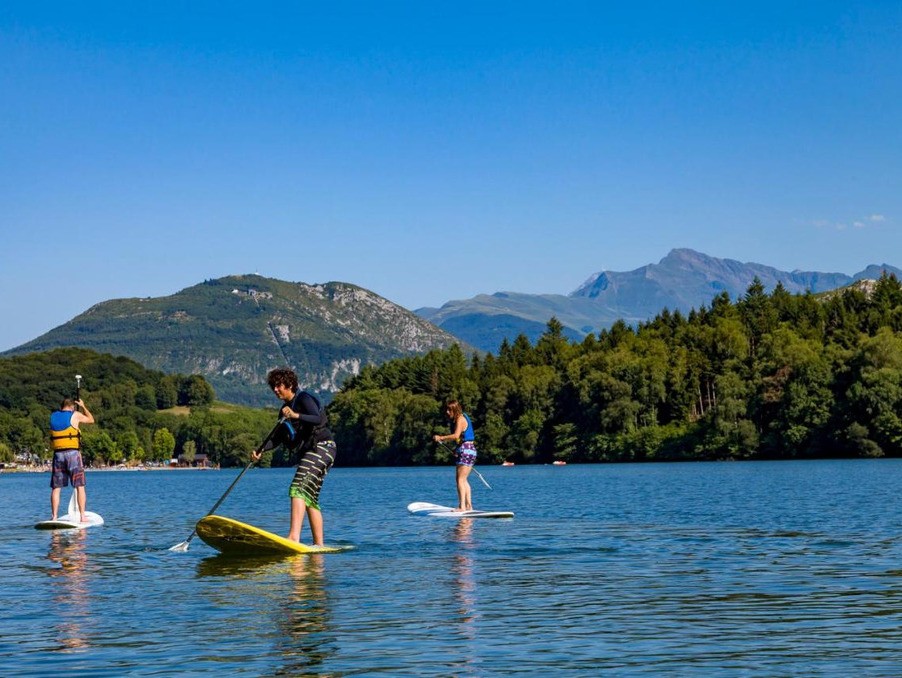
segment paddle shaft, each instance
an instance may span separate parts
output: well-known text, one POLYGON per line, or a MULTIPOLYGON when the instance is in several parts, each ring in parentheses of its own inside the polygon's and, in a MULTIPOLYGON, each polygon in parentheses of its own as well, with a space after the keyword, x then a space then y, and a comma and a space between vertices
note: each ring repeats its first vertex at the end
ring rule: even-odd
MULTIPOLYGON (((485 479, 480 472, 475 469, 475 467, 471 467, 471 469, 480 479, 484 483, 488 489, 493 489, 489 483, 485 479)), ((455 450, 444 443, 444 441, 438 441, 440 445, 441 445, 451 452, 456 454, 455 450)))
MULTIPOLYGON (((244 474, 256 461, 252 458, 231 484, 226 491, 215 504, 206 515, 208 516, 214 513, 223 502, 244 474)), ((269 433, 261 444, 256 450, 262 451, 262 450, 275 434, 278 429, 284 422, 286 418, 280 418, 277 423, 269 433)), ((196 526, 186 541, 176 546, 184 546, 185 548, 196 535, 196 526)))

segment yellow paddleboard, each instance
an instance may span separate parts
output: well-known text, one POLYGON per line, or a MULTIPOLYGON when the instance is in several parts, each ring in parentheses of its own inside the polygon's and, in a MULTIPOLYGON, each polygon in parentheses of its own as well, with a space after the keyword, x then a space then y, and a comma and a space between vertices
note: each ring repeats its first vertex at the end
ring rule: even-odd
POLYGON ((334 553, 352 548, 347 546, 313 546, 295 542, 256 527, 222 516, 210 515, 201 519, 196 526, 197 535, 206 543, 224 554, 245 555, 259 555, 313 553, 334 553))

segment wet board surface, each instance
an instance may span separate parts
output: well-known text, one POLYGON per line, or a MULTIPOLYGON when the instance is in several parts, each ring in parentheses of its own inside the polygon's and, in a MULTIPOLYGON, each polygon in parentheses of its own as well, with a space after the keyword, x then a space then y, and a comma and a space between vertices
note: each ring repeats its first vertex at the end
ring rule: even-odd
POLYGON ((508 511, 491 511, 479 510, 459 511, 451 507, 444 506, 426 502, 415 502, 408 505, 408 511, 416 515, 454 519, 469 518, 513 518, 515 513, 508 511))
POLYGON ((104 520, 99 514, 89 511, 85 511, 86 522, 81 522, 80 515, 78 510, 75 491, 73 491, 68 507, 68 513, 59 517, 55 520, 50 520, 38 522, 35 526, 36 529, 50 530, 57 529, 82 529, 103 524, 104 520))
POLYGON ((197 535, 207 544, 225 554, 244 555, 248 556, 259 555, 285 555, 303 553, 335 553, 350 549, 350 546, 327 546, 321 547, 295 542, 257 527, 224 516, 211 515, 203 518, 196 525, 197 535))

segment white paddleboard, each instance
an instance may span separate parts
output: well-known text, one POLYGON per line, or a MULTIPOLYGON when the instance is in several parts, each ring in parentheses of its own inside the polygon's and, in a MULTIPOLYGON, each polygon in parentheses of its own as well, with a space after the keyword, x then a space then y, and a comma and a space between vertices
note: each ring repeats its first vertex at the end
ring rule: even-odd
POLYGON ((103 524, 104 520, 99 514, 89 511, 85 511, 86 522, 81 522, 80 513, 77 506, 76 491, 73 490, 68 507, 68 513, 59 517, 55 520, 49 520, 40 522, 35 525, 35 529, 82 529, 103 524))
POLYGON ((514 513, 509 511, 488 511, 478 510, 460 511, 453 508, 426 502, 415 502, 408 505, 408 511, 413 514, 426 516, 456 519, 467 518, 510 518, 514 517, 514 513))

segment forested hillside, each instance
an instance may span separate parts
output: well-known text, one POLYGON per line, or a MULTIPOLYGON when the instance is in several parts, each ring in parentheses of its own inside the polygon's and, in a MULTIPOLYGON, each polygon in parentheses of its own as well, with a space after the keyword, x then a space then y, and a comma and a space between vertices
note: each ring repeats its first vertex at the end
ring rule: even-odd
POLYGON ((116 299, 97 304, 68 322, 6 353, 14 356, 72 346, 129 357, 144 366, 167 373, 200 374, 215 388, 220 400, 244 405, 269 406, 272 397, 264 378, 269 369, 290 364, 305 387, 327 402, 347 377, 356 374, 361 366, 452 345, 458 340, 414 314, 363 288, 340 282, 315 285, 282 281, 248 274, 209 280, 167 297, 116 299))
MULTIPOLYGON (((902 287, 896 277, 886 276, 869 287, 862 285, 822 296, 789 294, 781 285, 768 295, 757 280, 736 303, 723 293, 709 306, 684 314, 666 311, 634 329, 621 322, 576 344, 565 337, 560 323, 553 319, 534 346, 522 335, 493 354, 468 358, 457 346, 366 368, 340 391, 327 409, 339 448, 339 465, 388 465, 448 463, 452 455, 431 442, 433 433, 447 430, 441 403, 457 397, 474 419, 481 462, 607 461, 902 456, 902 287)), ((212 462, 240 466, 270 428, 276 412, 216 403, 211 386, 200 376, 169 375, 146 369, 131 360, 80 349, 63 349, 0 360, 0 461, 26 451, 47 458, 47 424, 50 413, 64 396, 75 395, 74 374, 83 374, 81 394, 99 422, 85 428, 84 444, 87 463, 115 463, 125 460, 167 459, 186 450, 210 455, 212 462)), ((289 463, 280 452, 271 463, 289 463)))
POLYGON ((566 339, 555 318, 534 346, 523 336, 502 346, 497 356, 467 358, 455 347, 364 369, 336 397, 329 409, 344 463, 408 464, 450 461, 450 453, 431 444, 431 434, 447 427, 440 415, 445 398, 457 397, 473 417, 482 464, 508 459, 519 462, 729 459, 902 455, 902 289, 896 277, 886 275, 870 288, 861 285, 823 296, 791 294, 780 284, 768 295, 758 279, 735 304, 724 292, 709 305, 685 314, 666 311, 634 329, 621 322, 576 344, 566 339))
POLYGON ((214 391, 201 375, 169 375, 145 368, 132 360, 83 349, 69 348, 0 359, 0 462, 12 462, 17 456, 33 460, 50 458, 48 433, 49 415, 65 397, 74 397, 76 393, 76 374, 82 375, 80 395, 97 420, 96 424, 83 426, 83 454, 86 465, 100 465, 154 461, 166 462, 184 452, 207 455, 213 463, 228 465, 245 464, 248 451, 257 445, 272 425, 274 412, 216 403, 214 391))

